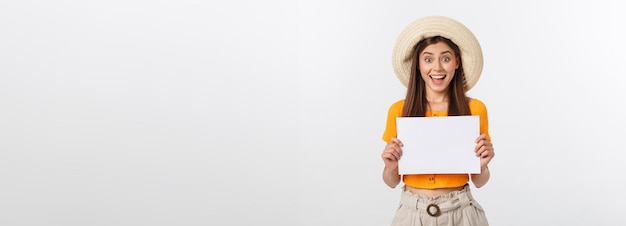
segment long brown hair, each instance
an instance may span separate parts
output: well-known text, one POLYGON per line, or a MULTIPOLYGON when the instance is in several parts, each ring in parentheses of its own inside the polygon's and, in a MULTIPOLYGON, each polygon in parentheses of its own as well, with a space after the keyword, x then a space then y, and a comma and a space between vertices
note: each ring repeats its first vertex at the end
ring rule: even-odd
POLYGON ((449 39, 439 36, 433 36, 435 37, 426 38, 417 43, 413 56, 411 72, 408 85, 403 112, 403 117, 419 116, 424 117, 428 107, 428 102, 426 98, 426 86, 419 70, 419 55, 427 46, 441 42, 446 43, 454 51, 459 63, 459 67, 455 72, 453 79, 449 84, 448 93, 449 98, 448 109, 448 116, 468 115, 472 115, 469 106, 469 99, 466 95, 465 80, 460 54, 460 48, 449 39))

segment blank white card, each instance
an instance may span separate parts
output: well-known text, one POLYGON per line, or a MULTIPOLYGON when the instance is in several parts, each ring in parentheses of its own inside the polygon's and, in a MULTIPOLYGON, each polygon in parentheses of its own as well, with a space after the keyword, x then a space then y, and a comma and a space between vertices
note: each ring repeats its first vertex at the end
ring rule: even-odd
POLYGON ((403 152, 399 162, 399 174, 448 174, 471 173, 480 173, 480 159, 476 156, 474 151, 476 144, 475 140, 480 134, 479 116, 448 116, 446 117, 400 117, 396 118, 397 137, 403 144, 402 150, 403 152))

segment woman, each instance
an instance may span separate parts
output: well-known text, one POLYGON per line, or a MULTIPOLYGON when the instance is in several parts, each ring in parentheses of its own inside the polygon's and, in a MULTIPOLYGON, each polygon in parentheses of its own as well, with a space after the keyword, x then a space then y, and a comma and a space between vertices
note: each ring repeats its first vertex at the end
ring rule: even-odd
POLYGON ((488 225, 484 211, 477 201, 473 199, 469 185, 469 179, 478 188, 484 186, 490 178, 488 164, 494 156, 494 151, 488 131, 487 111, 484 103, 477 99, 467 97, 466 92, 474 86, 480 76, 483 64, 481 47, 472 32, 459 22, 451 18, 440 16, 429 16, 417 20, 405 28, 398 37, 393 52, 393 65, 396 75, 407 88, 406 98, 393 103, 389 109, 386 128, 382 138, 387 144, 382 154, 384 163, 383 180, 390 188, 395 188, 400 182, 404 183, 400 204, 391 225, 488 225), (449 115, 478 115, 480 119, 480 135, 475 139, 476 145, 473 151, 480 160, 481 173, 477 174, 424 174, 398 175, 398 161, 402 155, 402 141, 396 138, 396 117, 432 117, 449 115))

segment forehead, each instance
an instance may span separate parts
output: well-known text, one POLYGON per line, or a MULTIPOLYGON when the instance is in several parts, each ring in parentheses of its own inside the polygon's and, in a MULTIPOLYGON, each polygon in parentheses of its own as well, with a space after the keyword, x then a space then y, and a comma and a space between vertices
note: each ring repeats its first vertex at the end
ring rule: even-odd
POLYGON ((453 54, 454 52, 454 50, 448 45, 444 42, 439 42, 437 43, 431 44, 425 47, 421 54, 419 55, 428 54, 439 54, 448 53, 453 54))

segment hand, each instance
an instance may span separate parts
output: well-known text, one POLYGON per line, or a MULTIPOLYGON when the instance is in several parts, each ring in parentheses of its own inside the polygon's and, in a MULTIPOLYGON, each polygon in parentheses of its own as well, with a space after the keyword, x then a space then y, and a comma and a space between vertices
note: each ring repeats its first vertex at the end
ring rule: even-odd
POLYGON ((476 146, 474 151, 475 151, 477 157, 480 157, 480 163, 481 169, 485 169, 486 168, 488 164, 495 155, 493 144, 487 140, 487 138, 485 134, 481 134, 476 140, 476 146))
POLYGON ((401 148, 403 145, 401 141, 395 137, 392 137, 389 143, 386 145, 384 150, 381 156, 384 161, 385 165, 386 168, 390 170, 394 170, 398 168, 398 161, 400 158, 402 154, 402 150, 401 148))

